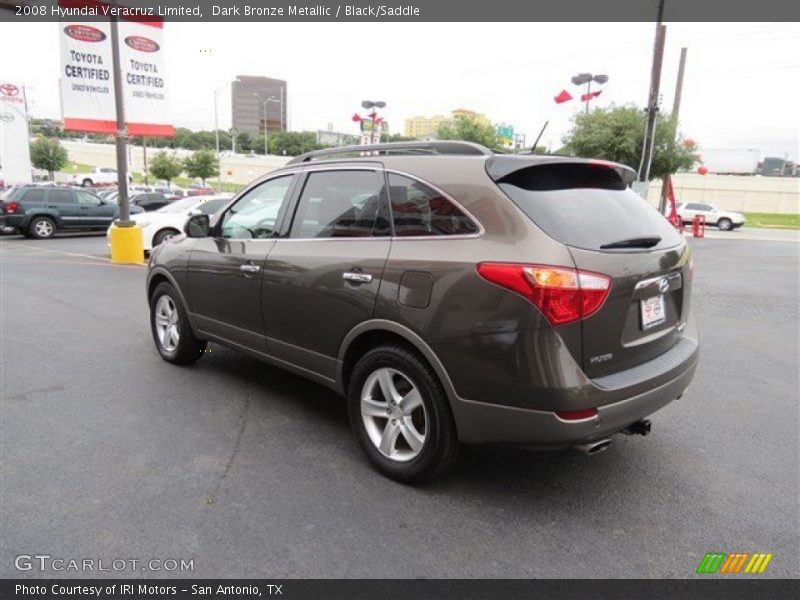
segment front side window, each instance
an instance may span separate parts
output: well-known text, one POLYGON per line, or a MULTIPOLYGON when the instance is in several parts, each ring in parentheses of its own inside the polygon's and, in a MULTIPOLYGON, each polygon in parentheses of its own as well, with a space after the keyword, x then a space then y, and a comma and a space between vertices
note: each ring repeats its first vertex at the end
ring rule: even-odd
POLYGON ((395 235, 401 237, 463 235, 479 233, 479 227, 459 207, 429 186, 408 177, 391 173, 389 177, 389 187, 395 235))
POLYGON ((91 194, 84 192, 76 192, 78 199, 79 203, 83 206, 100 206, 101 202, 100 198, 91 194))
POLYGON ((270 180, 254 188, 239 200, 224 214, 221 225, 221 237, 231 239, 260 239, 273 237, 276 231, 279 212, 286 199, 294 176, 289 175, 270 180))
POLYGON ((376 171, 358 170, 324 171, 310 173, 300 197, 289 237, 302 239, 372 237, 388 235, 388 222, 381 210, 383 184, 376 171))

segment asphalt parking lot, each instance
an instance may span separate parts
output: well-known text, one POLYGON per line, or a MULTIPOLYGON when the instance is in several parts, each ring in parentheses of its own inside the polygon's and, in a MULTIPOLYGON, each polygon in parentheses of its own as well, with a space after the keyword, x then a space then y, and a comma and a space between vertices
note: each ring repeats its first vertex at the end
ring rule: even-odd
POLYGON ((73 572, 19 572, 13 567, 16 555, 41 553, 64 558, 194 559, 194 572, 117 572, 114 576, 277 577, 692 577, 705 552, 773 552, 765 577, 800 577, 800 492, 798 379, 799 245, 794 234, 761 240, 735 238, 735 234, 692 241, 696 253, 694 308, 702 343, 701 365, 687 394, 653 417, 653 432, 648 438, 617 436, 611 449, 592 458, 573 451, 539 453, 517 448, 464 448, 455 469, 446 478, 423 487, 407 487, 385 479, 371 469, 350 433, 344 401, 325 389, 217 345, 193 368, 174 367, 159 359, 149 334, 143 267, 108 265, 104 235, 70 236, 42 242, 13 237, 0 238, 2 393, 0 400, 0 577, 82 576, 73 572))

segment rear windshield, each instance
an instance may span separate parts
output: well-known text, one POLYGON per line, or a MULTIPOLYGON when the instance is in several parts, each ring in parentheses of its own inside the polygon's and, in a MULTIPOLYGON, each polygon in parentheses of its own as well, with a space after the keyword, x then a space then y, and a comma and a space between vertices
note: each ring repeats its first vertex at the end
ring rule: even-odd
POLYGON ((528 167, 511 173, 499 180, 498 185, 522 211, 552 238, 574 247, 595 250, 627 240, 648 239, 652 240, 648 247, 655 249, 672 247, 679 244, 682 238, 663 216, 637 194, 627 187, 617 171, 602 165, 561 163, 528 167))

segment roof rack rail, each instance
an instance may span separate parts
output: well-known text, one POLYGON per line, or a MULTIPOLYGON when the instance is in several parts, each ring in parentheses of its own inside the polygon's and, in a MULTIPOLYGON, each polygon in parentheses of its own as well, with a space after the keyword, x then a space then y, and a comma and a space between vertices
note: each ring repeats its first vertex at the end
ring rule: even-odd
POLYGON ((464 141, 421 141, 419 142, 398 142, 361 145, 353 145, 317 150, 302 154, 289 161, 289 165, 312 161, 317 159, 334 158, 345 155, 369 153, 371 155, 412 155, 417 154, 422 155, 426 154, 433 155, 478 155, 491 156, 495 154, 487 148, 478 144, 464 141))

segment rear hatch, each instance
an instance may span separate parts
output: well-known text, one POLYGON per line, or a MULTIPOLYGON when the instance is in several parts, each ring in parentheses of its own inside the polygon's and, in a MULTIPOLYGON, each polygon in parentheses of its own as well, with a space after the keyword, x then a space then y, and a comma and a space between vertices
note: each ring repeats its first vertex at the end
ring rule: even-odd
POLYGON ((545 234, 567 245, 577 269, 607 275, 611 280, 610 293, 598 311, 582 320, 582 353, 577 359, 589 377, 608 375, 652 360, 670 349, 680 339, 689 308, 690 276, 690 250, 682 237, 657 210, 626 186, 634 176, 630 169, 611 163, 570 159, 558 159, 542 162, 511 161, 509 156, 505 165, 486 168, 502 190, 545 234))

